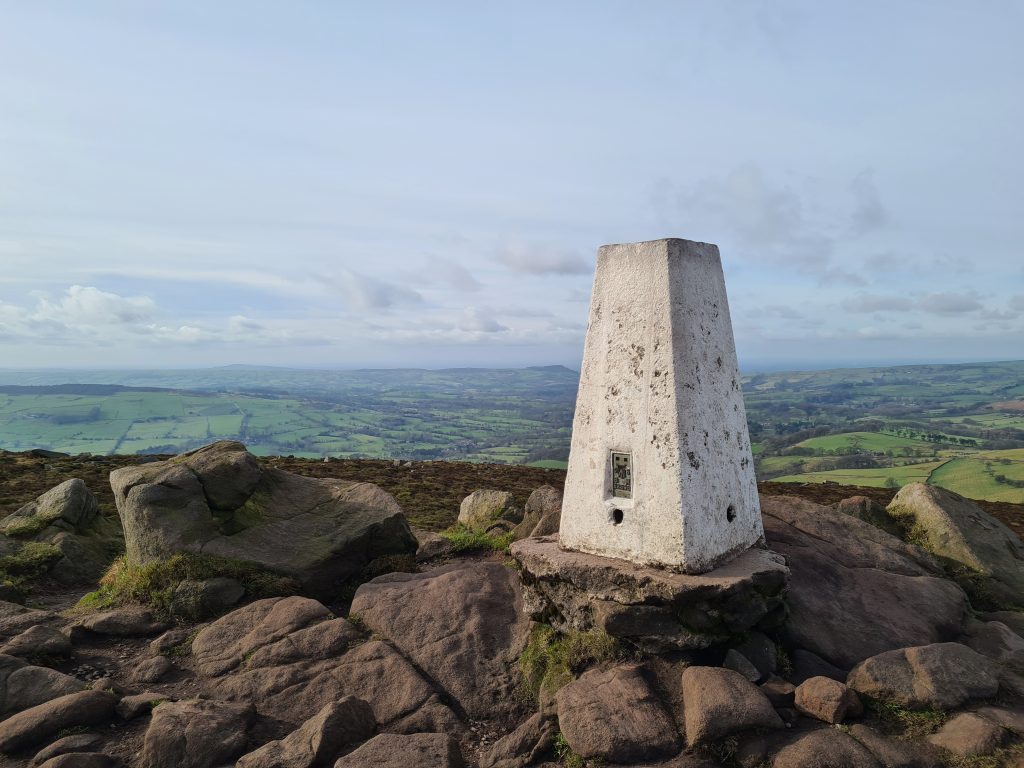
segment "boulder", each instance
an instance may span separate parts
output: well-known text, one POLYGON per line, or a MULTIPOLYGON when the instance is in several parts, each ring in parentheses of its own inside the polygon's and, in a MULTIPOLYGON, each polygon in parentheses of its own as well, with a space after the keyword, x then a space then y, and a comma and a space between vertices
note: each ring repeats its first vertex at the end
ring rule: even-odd
POLYGON ((957 585, 941 577, 941 571, 928 554, 856 518, 796 497, 774 496, 761 498, 766 537, 771 547, 786 556, 791 572, 787 602, 790 612, 784 631, 791 645, 807 649, 835 665, 847 668, 870 656, 895 648, 939 642, 957 637, 968 607, 966 596, 957 585))
POLYGON ((888 513, 883 505, 868 497, 859 495, 844 499, 836 504, 836 511, 860 519, 896 537, 900 537, 902 533, 902 528, 888 513))
POLYGON ((883 768, 871 752, 856 739, 840 730, 829 728, 822 728, 800 736, 777 753, 771 764, 772 768, 883 768))
POLYGON ((922 483, 912 483, 902 488, 887 507, 888 512, 923 540, 928 550, 947 562, 965 567, 991 579, 987 587, 1000 601, 1024 608, 1024 545, 1013 531, 972 502, 951 491, 922 483))
POLYGON ((777 729, 783 727, 783 723, 775 712, 767 697, 758 687, 734 671, 718 667, 690 666, 682 672, 682 693, 687 744, 691 747, 707 744, 737 733, 757 728, 777 729))
POLYGON ((975 714, 988 720, 1019 736, 1024 736, 1024 709, 1014 709, 992 706, 982 706, 974 710, 975 714))
POLYGON ((73 753, 87 753, 94 752, 99 747, 103 740, 99 734, 87 732, 67 736, 58 739, 39 751, 30 762, 30 768, 34 768, 57 756, 73 753))
POLYGON ((65 635, 53 627, 44 625, 36 625, 17 635, 0 648, 0 654, 21 657, 65 657, 71 655, 72 649, 70 641, 65 635))
POLYGON ((368 629, 384 637, 455 700, 471 718, 490 718, 499 713, 509 713, 516 704, 515 694, 520 680, 518 659, 528 640, 529 620, 523 611, 518 574, 497 561, 469 564, 455 564, 420 574, 396 573, 381 576, 361 586, 353 598, 351 610, 368 629))
POLYGON ((221 614, 241 601, 245 594, 245 589, 241 583, 235 579, 226 577, 214 577, 201 580, 185 579, 174 588, 170 603, 170 610, 176 616, 185 617, 193 620, 209 618, 221 614))
POLYGON ((617 763, 625 763, 669 757, 681 751, 682 742, 674 723, 643 676, 641 665, 629 664, 606 670, 592 670, 560 689, 556 695, 559 727, 571 749, 585 759, 594 759, 617 763))
POLYGON ((49 668, 31 665, 13 656, 0 655, 0 715, 14 713, 39 705, 56 698, 80 691, 85 687, 79 680, 49 668))
POLYGON ((59 733, 67 729, 93 726, 107 721, 113 716, 116 697, 107 692, 90 690, 77 692, 53 699, 15 714, 0 723, 0 753, 16 752, 52 739, 59 733))
POLYGON ((256 713, 251 705, 193 699, 179 702, 165 702, 154 708, 152 718, 145 733, 140 761, 141 768, 214 768, 229 763, 245 751, 247 743, 247 733, 256 713))
POLYGON ((114 768, 119 762, 108 754, 93 752, 74 752, 61 755, 52 758, 41 764, 38 768, 114 768))
POLYGON ((884 768, 934 768, 942 763, 936 751, 925 743, 896 740, 883 735, 865 725, 859 723, 850 726, 847 732, 863 745, 884 768))
POLYGON ((958 641, 989 658, 1019 668, 1024 668, 1024 638, 1000 621, 971 621, 966 624, 964 632, 958 641))
POLYGON ((745 656, 734 649, 729 649, 726 654, 722 664, 723 667, 737 672, 750 681, 754 683, 759 682, 762 676, 760 672, 745 656))
POLYGON ((187 642, 191 645, 190 639, 194 633, 188 629, 173 629, 165 632, 155 639, 149 645, 149 650, 152 655, 166 655, 187 642))
POLYGON ((791 683, 774 675, 759 686, 761 690, 765 695, 774 708, 789 708, 794 706, 795 694, 796 687, 791 683))
POLYGON ((928 742, 961 757, 992 754, 1009 736, 1009 731, 974 713, 965 712, 956 715, 944 724, 939 731, 927 737, 928 742))
POLYGON ((785 613, 783 596, 789 571, 780 555, 761 549, 749 549, 726 564, 700 575, 676 573, 663 568, 641 566, 624 560, 561 549, 556 537, 540 537, 514 542, 509 551, 519 565, 524 594, 524 608, 538 621, 550 622, 560 630, 600 630, 651 653, 702 648, 736 639, 761 624, 777 622, 785 613))
POLYGON ((364 741, 373 735, 376 725, 372 710, 366 702, 353 696, 347 696, 339 701, 327 705, 319 713, 283 739, 269 742, 260 748, 241 757, 235 764, 236 768, 322 768, 333 765, 334 761, 346 747, 364 741))
POLYGON ((96 498, 89 490, 83 480, 76 478, 71 478, 46 492, 9 515, 0 520, 0 533, 17 535, 20 530, 34 534, 52 526, 57 529, 68 531, 82 531, 98 517, 99 506, 96 498))
POLYGON ((550 751, 557 729, 555 722, 549 716, 538 712, 525 721, 513 731, 499 739, 494 745, 480 756, 479 763, 480 768, 526 768, 535 764, 546 753, 550 751))
POLYGON ((831 664, 815 654, 804 649, 795 649, 792 654, 791 662, 793 670, 789 677, 797 685, 813 677, 826 677, 841 682, 845 682, 849 671, 831 664))
POLYGON ((325 706, 352 693, 369 702, 382 729, 400 731, 432 729, 458 731, 461 723, 433 688, 405 658, 386 643, 374 640, 359 644, 363 635, 345 619, 334 619, 323 605, 305 597, 263 599, 238 609, 205 627, 192 643, 194 669, 204 679, 204 690, 214 698, 256 703, 261 714, 299 725, 315 715, 325 706))
POLYGON ((996 611, 982 614, 979 617, 986 621, 997 621, 1004 624, 1019 636, 1024 637, 1024 612, 1016 611, 996 611))
POLYGON ((170 460, 118 469, 111 473, 111 484, 124 528, 128 561, 142 563, 164 558, 182 551, 245 560, 298 579, 307 591, 326 593, 357 574, 370 562, 383 556, 415 553, 417 544, 395 498, 372 484, 329 479, 308 478, 275 469, 262 468, 240 442, 221 441, 170 460))
POLYGON ((756 667, 762 679, 774 674, 778 671, 778 650, 773 640, 763 633, 757 630, 751 630, 740 643, 734 646, 735 650, 742 655, 756 667))
POLYGON ((457 742, 449 735, 442 733, 416 733, 407 735, 391 734, 379 734, 351 753, 341 758, 334 764, 334 768, 406 768, 413 766, 420 768, 462 768, 464 764, 457 742))
POLYGON ((169 626, 166 622, 156 620, 148 609, 137 607, 124 607, 87 615, 75 622, 70 629, 72 640, 83 635, 82 631, 99 635, 126 637, 146 636, 162 632, 169 626))
POLYGON ((894 703, 912 709, 953 709, 974 698, 989 698, 996 694, 999 683, 991 662, 967 647, 956 643, 941 643, 886 652, 865 660, 850 672, 846 685, 856 691, 870 697, 894 703))
POLYGON ((416 529, 412 529, 418 543, 416 554, 416 562, 423 562, 450 555, 454 550, 454 545, 450 539, 435 532, 416 529))
POLYGON ((559 529, 562 501, 562 492, 549 485, 544 485, 532 492, 526 503, 522 520, 514 529, 513 536, 515 540, 531 537, 548 536, 557 534, 559 529))
POLYGON ((506 520, 517 524, 522 518, 522 512, 515 503, 513 495, 507 491, 489 490, 476 490, 461 501, 458 523, 472 530, 483 531, 499 520, 506 520))
POLYGON ((11 602, 0 600, 0 638, 10 638, 36 625, 46 625, 51 626, 60 624, 61 618, 58 614, 45 610, 33 609, 11 602))
POLYGON ((826 677, 813 677, 799 685, 795 691, 795 708, 803 714, 830 724, 839 724, 849 717, 857 717, 862 713, 863 709, 857 694, 845 685, 826 677))
POLYGON ((154 683, 162 679, 175 668, 173 664, 166 656, 154 656, 140 661, 135 665, 131 673, 131 678, 134 683, 154 683))
POLYGON ((169 699, 167 694, 152 692, 143 692, 143 693, 125 696, 116 704, 116 713, 122 720, 129 721, 150 713, 154 706, 169 699))

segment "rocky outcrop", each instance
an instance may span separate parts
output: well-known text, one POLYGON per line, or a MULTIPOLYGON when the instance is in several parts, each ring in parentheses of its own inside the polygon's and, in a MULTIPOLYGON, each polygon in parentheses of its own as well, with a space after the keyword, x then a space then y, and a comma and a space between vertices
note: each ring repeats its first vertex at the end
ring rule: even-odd
POLYGON ((21 657, 43 657, 47 658, 64 657, 71 655, 72 646, 67 636, 56 629, 45 625, 36 625, 15 636, 0 648, 0 654, 21 657))
POLYGON ((668 757, 680 751, 682 742, 673 721, 644 678, 640 665, 631 664, 619 666, 608 670, 592 670, 558 691, 557 698, 559 728, 572 750, 581 757, 616 763, 627 763, 668 757))
POLYGON ((960 713, 946 722, 938 732, 929 736, 928 740, 931 744, 961 757, 967 757, 992 754, 1010 735, 1007 730, 974 713, 960 713))
POLYGON ((772 707, 764 693, 756 686, 734 671, 718 667, 689 666, 682 673, 682 693, 687 744, 691 747, 707 744, 726 737, 756 728, 774 729, 783 728, 783 723, 772 707))
POLYGON ((538 712, 519 725, 515 730, 501 738, 489 749, 480 756, 479 762, 480 768, 526 768, 535 764, 552 746, 557 728, 551 717, 538 712))
POLYGON ((514 541, 529 537, 551 536, 558 533, 560 521, 562 502, 562 492, 549 485, 544 485, 532 492, 526 503, 522 520, 513 531, 514 541))
POLYGON ((515 705, 520 676, 517 661, 528 639, 529 621, 522 608, 518 574, 500 563, 485 562, 468 565, 451 565, 423 574, 394 573, 379 577, 358 588, 350 609, 368 629, 388 640, 454 700, 472 718, 488 718, 511 711, 515 705))
POLYGON ((988 698, 995 695, 999 686, 997 676, 991 662, 967 647, 956 643, 941 643, 891 651, 869 658, 850 671, 847 683, 850 688, 870 697, 894 703, 912 709, 953 709, 974 698, 988 698))
POLYGON ((380 734, 335 763, 334 768, 366 768, 370 766, 377 768, 409 768, 413 766, 420 768, 462 768, 464 764, 458 745, 450 735, 439 733, 418 733, 410 735, 380 734))
POLYGON ((499 521, 506 521, 513 526, 522 520, 523 513, 516 504, 513 496, 510 492, 488 489, 474 491, 461 502, 458 518, 458 523, 472 530, 484 531, 499 521))
POLYGON ((890 516, 883 505, 866 496, 854 496, 842 500, 835 505, 837 511, 864 521, 892 535, 899 537, 902 532, 901 526, 890 516))
POLYGON ((830 724, 840 724, 849 717, 857 717, 862 713, 863 709, 857 694, 845 685, 825 677, 814 677, 800 684, 795 691, 795 708, 801 713, 830 724))
POLYGON ((509 549, 521 568, 525 607, 536 620, 547 621, 561 629, 586 630, 596 628, 650 652, 704 648, 744 634, 757 625, 779 621, 784 616, 783 597, 788 571, 780 556, 762 549, 750 549, 730 562, 700 576, 677 573, 661 568, 639 566, 627 561, 561 549, 555 537, 522 539, 509 549))
POLYGON ((833 729, 819 729, 798 737, 791 743, 779 751, 771 764, 772 768, 834 768, 838 766, 845 768, 883 768, 868 749, 853 737, 839 730, 833 729))
POLYGON ((266 469, 238 442, 222 441, 166 461, 118 469, 111 473, 111 484, 124 528, 128 560, 140 564, 182 552, 200 553, 250 561, 271 570, 293 576, 312 593, 326 592, 357 574, 375 558, 398 554, 414 554, 418 546, 396 500, 373 484, 303 477, 275 469, 266 469))
POLYGON ((861 520, 796 497, 778 496, 761 498, 765 532, 770 547, 786 556, 791 573, 787 601, 789 613, 784 633, 792 646, 809 650, 831 663, 847 669, 865 658, 896 648, 940 642, 958 637, 968 609, 967 597, 957 585, 942 577, 940 568, 927 553, 861 520))
POLYGON ((213 768, 229 763, 246 750, 247 732, 256 713, 250 704, 235 704, 217 701, 190 700, 177 702, 165 702, 154 708, 152 718, 145 734, 140 764, 141 768, 213 768))
POLYGON ((81 691, 84 686, 79 680, 52 669, 31 665, 16 657, 4 655, 0 655, 0 715, 15 713, 44 703, 56 698, 81 691))
POLYGON ((922 483, 913 483, 903 487, 888 506, 887 511, 920 539, 928 550, 947 562, 957 566, 962 566, 989 578, 987 588, 1002 602, 1024 608, 1024 545, 1013 531, 972 502, 951 491, 922 483))
POLYGON ((0 520, 0 533, 7 535, 17 535, 23 531, 35 534, 51 527, 55 528, 54 533, 61 531, 79 532, 85 529, 98 517, 99 507, 98 502, 82 479, 72 478, 56 486, 0 520))
POLYGON ((0 753, 13 753, 53 739, 57 734, 68 729, 93 726, 104 722, 113 717, 116 697, 104 691, 88 690, 62 696, 22 711, 0 722, 0 753))

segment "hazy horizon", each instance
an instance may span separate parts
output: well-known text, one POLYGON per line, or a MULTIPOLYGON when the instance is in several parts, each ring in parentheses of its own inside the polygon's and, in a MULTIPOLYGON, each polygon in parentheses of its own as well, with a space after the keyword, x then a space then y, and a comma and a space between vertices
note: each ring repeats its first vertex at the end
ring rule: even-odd
POLYGON ((1024 221, 1019 180, 1024 174, 1018 127, 1024 120, 1024 52, 1017 41, 1024 6, 998 0, 979 14, 976 4, 957 1, 824 5, 785 1, 732 3, 526 2, 510 7, 456 4, 342 4, 62 2, 12 5, 0 33, 0 355, 8 368, 189 368, 237 363, 325 369, 579 365, 596 249, 602 244, 678 236, 720 245, 740 362, 745 372, 1024 359, 1024 221))

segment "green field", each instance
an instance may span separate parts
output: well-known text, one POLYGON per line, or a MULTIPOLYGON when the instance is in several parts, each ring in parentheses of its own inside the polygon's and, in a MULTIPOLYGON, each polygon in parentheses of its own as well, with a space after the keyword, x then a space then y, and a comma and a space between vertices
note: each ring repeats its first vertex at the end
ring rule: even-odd
MULTIPOLYGON (((773 482, 812 483, 832 482, 847 485, 855 485, 871 487, 891 487, 895 484, 900 486, 914 482, 926 482, 933 471, 942 465, 944 461, 935 461, 926 463, 883 468, 835 470, 816 472, 773 478, 773 482)), ((973 498, 988 498, 986 497, 974 496, 973 498)))
POLYGON ((984 452, 946 462, 934 472, 931 480, 933 484, 948 488, 967 497, 1015 503, 1024 503, 1024 487, 1014 487, 1004 482, 998 482, 995 476, 1000 475, 1024 485, 1024 450, 1010 450, 1006 451, 984 452))
POLYGON ((931 453, 937 446, 933 443, 886 433, 855 431, 807 439, 796 443, 794 447, 811 449, 816 452, 826 452, 849 451, 860 449, 865 451, 883 453, 890 451, 897 453, 920 451, 931 453))

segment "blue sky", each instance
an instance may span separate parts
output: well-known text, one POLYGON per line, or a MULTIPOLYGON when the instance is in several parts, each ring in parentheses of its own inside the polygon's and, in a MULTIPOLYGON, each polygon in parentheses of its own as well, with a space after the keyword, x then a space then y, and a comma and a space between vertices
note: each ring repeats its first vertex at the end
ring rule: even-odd
POLYGON ((95 2, 4 3, 0 47, 0 367, 175 367, 246 363, 321 367, 579 364, 595 251, 600 244, 676 236, 715 242, 721 247, 742 368, 819 367, 842 364, 1024 358, 1024 146, 1024 55, 1018 41, 1024 6, 1015 2, 708 2, 419 3, 95 2))

